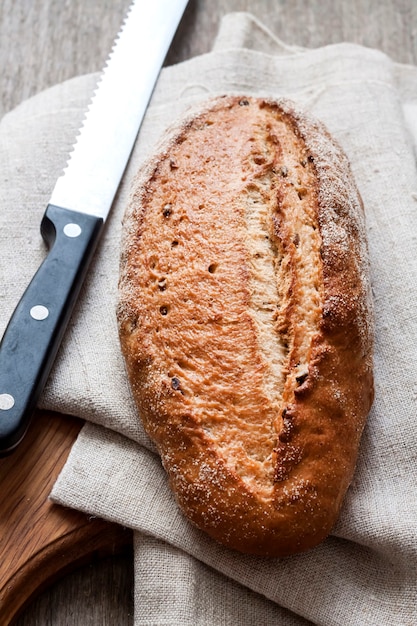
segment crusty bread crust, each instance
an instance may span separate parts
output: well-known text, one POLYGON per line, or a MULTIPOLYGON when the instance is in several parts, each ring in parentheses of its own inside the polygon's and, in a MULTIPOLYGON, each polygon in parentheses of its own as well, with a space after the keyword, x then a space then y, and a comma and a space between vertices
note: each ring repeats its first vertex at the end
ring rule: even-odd
POLYGON ((122 250, 118 317, 121 343, 134 395, 144 427, 156 444, 180 506, 192 522, 222 544, 242 552, 284 557, 313 547, 328 535, 338 516, 342 501, 353 475, 362 430, 373 399, 372 350, 373 334, 368 262, 363 207, 347 158, 322 125, 296 110, 293 103, 227 95, 210 101, 188 116, 166 136, 157 154, 138 174, 126 214, 122 250))

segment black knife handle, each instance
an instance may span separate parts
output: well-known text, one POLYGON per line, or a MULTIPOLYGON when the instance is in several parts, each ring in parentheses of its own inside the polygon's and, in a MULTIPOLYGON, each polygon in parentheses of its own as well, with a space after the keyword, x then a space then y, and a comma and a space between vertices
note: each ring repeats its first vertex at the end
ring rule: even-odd
POLYGON ((19 444, 27 429, 32 415, 47 379, 99 238, 103 223, 102 218, 73 211, 49 204, 46 210, 41 225, 41 233, 49 248, 48 254, 36 273, 13 313, 0 344, 0 457, 8 454, 19 444))

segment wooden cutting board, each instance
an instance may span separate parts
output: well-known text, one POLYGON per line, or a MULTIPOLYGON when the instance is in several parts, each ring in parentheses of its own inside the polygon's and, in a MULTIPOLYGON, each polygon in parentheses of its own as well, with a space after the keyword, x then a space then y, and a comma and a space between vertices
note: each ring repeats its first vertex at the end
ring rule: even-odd
POLYGON ((26 437, 18 449, 10 456, 0 460, 0 626, 9 626, 22 610, 38 592, 67 572, 97 556, 119 553, 131 547, 132 539, 131 531, 99 519, 92 519, 83 513, 56 505, 47 499, 56 479, 83 424, 79 419, 40 411, 36 414, 26 437))

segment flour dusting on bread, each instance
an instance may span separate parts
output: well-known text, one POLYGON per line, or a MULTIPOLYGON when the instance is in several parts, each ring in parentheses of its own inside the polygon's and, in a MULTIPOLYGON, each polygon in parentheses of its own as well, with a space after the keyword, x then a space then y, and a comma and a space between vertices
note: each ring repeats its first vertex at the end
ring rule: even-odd
POLYGON ((322 124, 301 113, 288 101, 228 96, 210 100, 171 129, 154 157, 139 172, 126 213, 122 249, 118 315, 121 343, 140 417, 157 446, 178 502, 191 521, 218 541, 240 551, 271 556, 284 556, 311 548, 327 536, 333 526, 354 470, 360 437, 373 397, 372 358, 372 310, 363 206, 346 157, 322 124))

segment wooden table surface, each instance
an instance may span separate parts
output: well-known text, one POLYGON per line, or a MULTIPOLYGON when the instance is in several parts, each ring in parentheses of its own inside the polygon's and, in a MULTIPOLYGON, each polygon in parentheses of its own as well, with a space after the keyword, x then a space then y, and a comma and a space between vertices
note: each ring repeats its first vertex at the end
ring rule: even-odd
MULTIPOLYGON (((0 117, 27 98, 46 88, 71 77, 100 70, 104 63, 131 0, 12 0, 0 0, 0 117)), ((349 41, 382 50, 399 62, 417 64, 417 4, 416 0, 191 0, 165 64, 172 64, 210 50, 222 15, 232 11, 249 11, 258 17, 277 35, 287 43, 312 47, 343 41, 349 41)), ((133 623, 133 568, 131 554, 104 560, 85 567, 69 575, 39 596, 18 620, 18 626, 77 626, 81 624, 121 626, 133 623)))

